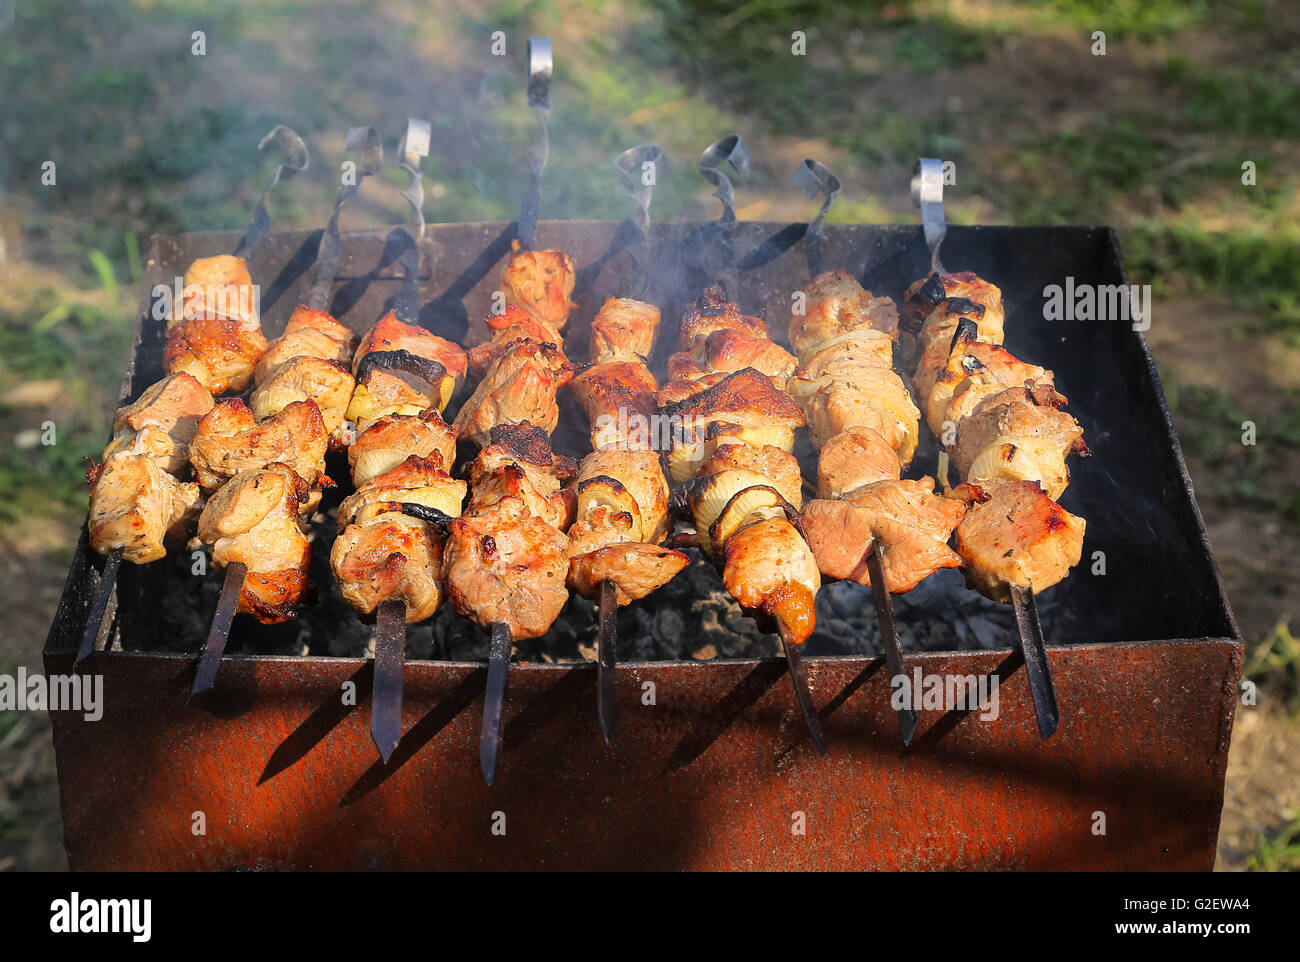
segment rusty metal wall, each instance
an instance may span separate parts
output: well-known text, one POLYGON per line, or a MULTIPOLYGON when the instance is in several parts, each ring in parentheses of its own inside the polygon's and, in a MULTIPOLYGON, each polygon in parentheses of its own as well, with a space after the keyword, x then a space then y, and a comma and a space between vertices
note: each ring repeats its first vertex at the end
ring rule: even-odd
MULTIPOLYGON (((1213 861, 1242 645, 1225 640, 1053 648, 1049 655, 1066 722, 1048 743, 1039 740, 1020 658, 1005 651, 909 658, 929 673, 995 672, 1003 676, 998 719, 925 710, 911 750, 901 751, 881 660, 809 659, 809 676, 830 744, 830 757, 821 760, 808 741, 780 661, 627 666, 619 672, 620 730, 615 748, 604 747, 595 723, 595 671, 584 667, 535 666, 512 672, 501 773, 491 789, 478 774, 477 747, 484 667, 420 661, 407 665, 402 740, 388 769, 377 760, 368 735, 370 664, 361 661, 233 658, 224 665, 216 701, 186 708, 191 658, 98 653, 83 667, 105 676, 106 710, 98 723, 56 712, 54 727, 69 856, 76 869, 814 869, 1040 869, 1209 870, 1213 861), (342 693, 346 681, 355 681, 359 705, 344 707, 342 693), (206 836, 192 835, 195 811, 206 814, 206 836), (505 835, 492 834, 495 812, 505 813, 505 835), (644 684, 653 683, 655 705, 642 704, 644 684), (797 812, 804 813, 807 835, 794 834, 797 812), (1097 811, 1105 814, 1105 835, 1094 834, 1097 811)), ((67 671, 72 657, 52 653, 47 671, 67 671)))

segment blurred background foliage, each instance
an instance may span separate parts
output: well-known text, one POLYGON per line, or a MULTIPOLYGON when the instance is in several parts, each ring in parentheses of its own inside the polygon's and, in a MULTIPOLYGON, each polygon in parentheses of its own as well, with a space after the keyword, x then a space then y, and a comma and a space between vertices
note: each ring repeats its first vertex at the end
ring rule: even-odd
MULTIPOLYGON (((16 18, 0 44, 0 408, 0 534, 10 595, 33 598, 30 618, 1 628, 22 651, 37 651, 84 509, 83 456, 97 455, 111 419, 150 234, 243 226, 275 162, 255 145, 276 122, 294 126, 311 148, 311 168, 275 194, 270 213, 276 226, 317 227, 329 217, 347 127, 374 123, 391 155, 407 115, 432 121, 435 145, 424 165, 428 221, 511 219, 525 185, 524 153, 536 126, 523 94, 527 36, 550 35, 557 56, 543 217, 621 218, 627 207, 611 161, 625 147, 655 140, 669 157, 654 198, 654 218, 714 217, 717 205, 694 166, 701 149, 724 133, 741 132, 754 155, 752 172, 735 180, 742 219, 807 220, 817 208, 792 185, 793 170, 805 155, 827 162, 846 184, 831 221, 914 223, 907 182, 918 155, 957 162, 948 215, 954 223, 1108 223, 1119 229, 1134 281, 1153 284, 1157 300, 1151 338, 1242 630, 1261 653, 1250 665, 1295 706, 1297 653, 1286 627, 1297 592, 1281 565, 1300 545, 1300 414, 1300 226, 1300 7, 1283 0, 1046 0, 929 0, 843 4, 824 0, 537 0, 353 3, 288 0, 50 0, 17 4, 16 18), (1257 424, 1257 446, 1240 444, 1243 421, 1257 424), (505 56, 490 54, 495 30, 506 36, 505 56), (56 184, 42 184, 42 164, 54 161, 56 184), (55 423, 57 444, 40 443, 45 423, 55 423), (1255 186, 1242 184, 1243 162, 1255 164, 1255 186), (1105 32, 1106 55, 1094 56, 1095 31, 1105 32), (805 56, 791 54, 796 30, 804 36, 805 56), (194 55, 194 31, 204 32, 205 54, 194 55)), ((403 220, 402 175, 387 171, 345 216, 345 228, 403 220)), ((1294 854, 1293 825, 1269 851, 1256 862, 1274 868, 1294 854)), ((16 824, 0 781, 0 869, 5 835, 16 824)), ((0 727, 0 744, 31 743, 40 731, 0 727)))

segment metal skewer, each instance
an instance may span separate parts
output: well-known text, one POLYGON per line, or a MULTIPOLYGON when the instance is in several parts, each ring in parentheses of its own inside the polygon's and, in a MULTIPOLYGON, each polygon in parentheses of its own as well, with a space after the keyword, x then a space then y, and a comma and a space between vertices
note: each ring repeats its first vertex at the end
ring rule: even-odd
POLYGON ((205 692, 213 687, 247 572, 247 566, 242 562, 233 562, 226 567, 226 575, 197 672, 191 690, 190 699, 205 692))
POLYGON ((616 693, 617 635, 616 630, 618 608, 615 584, 606 578, 600 582, 598 645, 597 655, 598 665, 597 713, 602 734, 607 745, 613 744, 617 716, 616 693))
POLYGON ((376 626, 374 634, 375 660, 371 710, 371 735, 383 761, 386 765, 400 741, 407 606, 404 600, 390 600, 379 603, 376 614, 376 626))
POLYGON ((74 668, 82 663, 92 652, 105 616, 109 600, 113 592, 118 572, 123 556, 123 548, 113 549, 106 558, 98 587, 95 594, 79 648, 74 660, 74 668))
POLYGON ((809 733, 818 752, 824 757, 827 753, 824 736, 817 710, 812 698, 798 644, 791 641, 788 627, 778 619, 778 630, 794 691, 796 701, 802 713, 809 733))
POLYGON ((529 149, 528 157, 531 179, 521 203, 516 236, 524 249, 533 249, 541 196, 541 179, 549 157, 549 138, 547 121, 549 116, 549 85, 553 70, 553 58, 551 40, 545 37, 531 37, 527 48, 528 64, 527 95, 529 105, 535 108, 539 124, 539 136, 529 149))
MULTIPOLYGON (((309 155, 305 143, 297 133, 286 125, 278 124, 259 141, 258 150, 264 150, 268 144, 275 143, 285 156, 285 160, 277 166, 270 181, 264 189, 255 208, 248 227, 233 251, 234 256, 249 257, 269 231, 270 225, 266 204, 274 188, 283 180, 288 180, 309 166, 309 155)), ((74 668, 90 655, 101 628, 109 599, 114 591, 124 551, 118 547, 108 555, 83 634, 82 641, 74 662, 74 668)))
POLYGON ((480 740, 480 763, 483 776, 489 786, 493 785, 496 775, 500 752, 502 725, 509 662, 512 644, 511 630, 506 622, 493 622, 490 627, 490 642, 489 657, 480 740))
POLYGON ((1032 588, 1011 585, 1010 590, 1019 630, 1022 651, 1041 738, 1045 741, 1059 728, 1060 714, 1045 648, 1045 641, 1032 588))
MULTIPOLYGON (((890 680, 905 675, 902 653, 890 594, 888 590, 883 567, 882 548, 878 540, 873 538, 865 556, 875 606, 884 647, 886 664, 890 680)), ((918 724, 918 719, 913 706, 909 704, 898 711, 902 742, 905 747, 909 745, 918 724)))
POLYGON ((914 206, 919 207, 921 211, 924 238, 930 253, 932 273, 945 273, 939 254, 940 247, 946 235, 946 221, 943 203, 943 161, 932 158, 920 158, 916 166, 911 182, 911 195, 914 206))

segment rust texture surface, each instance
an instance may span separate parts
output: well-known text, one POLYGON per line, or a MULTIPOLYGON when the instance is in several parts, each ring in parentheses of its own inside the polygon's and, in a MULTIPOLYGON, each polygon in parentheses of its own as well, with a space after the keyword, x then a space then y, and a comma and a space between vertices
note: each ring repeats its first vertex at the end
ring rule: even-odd
MULTIPOLYGON (((402 740, 388 768, 379 763, 368 734, 371 664, 348 660, 227 659, 215 692, 199 706, 185 706, 193 659, 98 652, 84 667, 105 676, 105 711, 97 723, 59 711, 54 729, 69 857, 75 869, 982 869, 1207 870, 1212 867, 1241 647, 1232 640, 1054 648, 1049 653, 1066 722, 1050 743, 1039 742, 1020 656, 1005 652, 912 656, 907 663, 929 673, 1000 674, 999 717, 925 709, 911 750, 900 750, 882 660, 810 659, 809 676, 830 743, 830 758, 820 760, 808 741, 780 661, 627 666, 619 671, 620 730, 615 748, 604 747, 596 721, 594 668, 533 666, 512 668, 501 772, 492 789, 479 776, 477 750, 484 667, 420 661, 407 666, 402 740), (348 681, 355 682, 357 706, 343 704, 348 681)), ((72 656, 50 652, 47 671, 67 671, 72 656)))

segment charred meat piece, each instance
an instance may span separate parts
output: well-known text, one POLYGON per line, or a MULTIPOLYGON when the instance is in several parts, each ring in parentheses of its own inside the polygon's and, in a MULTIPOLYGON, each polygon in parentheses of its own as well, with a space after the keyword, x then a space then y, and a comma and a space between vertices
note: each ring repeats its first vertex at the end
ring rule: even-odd
POLYGON ((979 323, 981 339, 992 343, 1001 344, 1003 340, 1004 312, 1001 290, 970 271, 951 274, 933 274, 912 284, 905 294, 899 327, 916 336, 927 323, 933 321, 935 326, 922 339, 950 338, 959 316, 970 316, 979 323))
POLYGON ((555 331, 562 330, 574 305, 570 299, 576 280, 573 262, 563 251, 555 250, 531 251, 523 248, 515 240, 512 255, 501 272, 500 279, 507 306, 518 307, 555 331))
POLYGON ((278 461, 297 473, 310 486, 317 485, 324 472, 324 458, 330 440, 318 407, 312 400, 291 403, 272 418, 258 424, 247 406, 239 398, 219 401, 199 423, 197 432, 190 445, 190 459, 200 486, 209 493, 237 474, 257 470, 278 461))
MULTIPOLYGON (((121 548, 124 560, 137 564, 145 564, 165 557, 167 543, 180 539, 197 513, 200 500, 198 484, 180 482, 153 457, 137 454, 115 454, 86 472, 90 483, 89 536, 91 547, 103 556, 121 548)), ((142 430, 167 436, 158 429, 150 426, 142 430)))
POLYGON ((726 300, 721 288, 711 287, 700 295, 683 316, 679 338, 679 351, 692 351, 713 332, 725 330, 733 330, 770 340, 767 326, 761 318, 741 314, 738 305, 726 300))
POLYGON ((876 296, 865 290, 846 270, 837 270, 819 274, 804 290, 803 312, 792 312, 789 324, 789 341, 794 351, 801 356, 817 350, 836 337, 852 332, 875 330, 893 340, 897 337, 898 311, 891 298, 876 296))
POLYGON ((468 355, 470 369, 476 378, 481 378, 496 360, 506 353, 519 341, 532 341, 538 344, 548 344, 563 357, 563 338, 560 333, 518 307, 510 306, 501 315, 490 315, 485 318, 485 323, 492 333, 490 341, 471 348, 468 355))
POLYGON ((371 479, 396 467, 412 455, 424 458, 438 454, 445 468, 450 468, 455 461, 456 437, 452 427, 443 420, 436 408, 429 408, 418 415, 387 415, 373 422, 348 448, 348 459, 354 485, 359 488, 371 479))
POLYGON ((230 391, 242 391, 250 382, 256 365, 267 349, 267 340, 257 328, 245 329, 239 321, 214 318, 191 318, 169 327, 165 337, 163 367, 167 374, 186 373, 192 376, 214 396, 230 391))
POLYGON ((996 602, 1010 603, 1010 585, 1041 592, 1061 581, 1080 560, 1086 522, 1061 508, 1036 483, 1028 481, 1007 481, 977 485, 961 484, 952 492, 971 506, 956 530, 956 549, 966 563, 967 584, 996 602))
POLYGON ((357 374, 366 355, 375 352, 387 352, 406 351, 413 355, 438 362, 454 380, 448 398, 465 380, 468 361, 467 355, 463 348, 453 342, 433 334, 424 328, 399 321, 394 312, 389 312, 365 333, 353 359, 353 374, 357 374))
POLYGON ((530 341, 522 341, 515 344, 494 363, 471 397, 462 408, 455 421, 457 436, 482 446, 489 443, 491 429, 496 426, 527 421, 540 427, 549 434, 558 423, 559 411, 556 394, 573 377, 573 367, 555 348, 530 341))
POLYGON ((482 512, 450 521, 444 555, 444 570, 449 600, 454 610, 488 631, 493 622, 505 622, 515 640, 538 637, 547 631, 567 601, 568 537, 530 512, 522 500, 507 496, 482 512))
POLYGON ((443 468, 440 455, 435 454, 427 458, 412 455, 396 467, 375 477, 363 484, 340 504, 337 517, 339 532, 354 523, 363 523, 377 514, 393 511, 400 513, 402 504, 415 504, 424 506, 449 517, 460 515, 467 488, 466 482, 449 477, 443 468))
POLYGON ((281 336, 273 340, 257 365, 255 372, 255 383, 262 386, 279 366, 297 357, 311 357, 344 365, 351 364, 356 336, 351 330, 337 321, 328 313, 299 305, 292 313, 281 336))
POLYGON ((693 350, 680 352, 667 359, 670 380, 692 380, 707 374, 722 372, 729 373, 751 368, 767 375, 779 389, 783 389, 787 380, 797 366, 795 357, 767 338, 735 330, 727 329, 713 332, 703 339, 697 339, 693 350))
POLYGON ((924 353, 913 379, 913 385, 917 397, 922 399, 928 425, 938 438, 944 436, 944 422, 957 424, 984 398, 1005 388, 1023 385, 1028 381, 1051 387, 1053 380, 1052 371, 1020 361, 1000 346, 958 336, 946 346, 938 341, 924 353), (960 394, 962 402, 954 403, 960 394))
POLYGON ((593 365, 616 361, 632 361, 650 356, 661 320, 660 309, 650 304, 630 298, 607 298, 591 323, 590 361, 593 365))
POLYGON ((707 390, 664 408, 662 413, 675 425, 669 462, 672 478, 680 482, 692 477, 699 462, 710 456, 720 444, 740 442, 759 447, 770 444, 788 452, 793 449, 794 430, 805 423, 804 414, 790 396, 776 388, 768 377, 759 372, 747 369, 728 376, 707 390))
POLYGON ((245 471, 232 477, 208 502, 199 518, 198 538, 211 549, 213 565, 220 569, 238 560, 248 568, 236 610, 251 614, 263 623, 274 624, 293 618, 307 591, 311 547, 298 522, 300 507, 309 496, 309 484, 286 465, 274 462, 262 468, 245 471))
POLYGON ((481 450, 468 469, 472 492, 469 514, 488 508, 500 498, 510 496, 522 500, 533 514, 560 530, 566 529, 573 519, 576 499, 573 491, 561 488, 578 470, 571 459, 553 455, 546 432, 526 422, 516 425, 499 425, 491 430, 488 446, 481 450))

